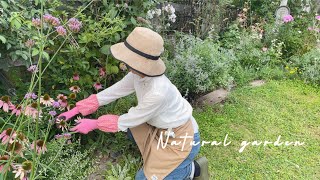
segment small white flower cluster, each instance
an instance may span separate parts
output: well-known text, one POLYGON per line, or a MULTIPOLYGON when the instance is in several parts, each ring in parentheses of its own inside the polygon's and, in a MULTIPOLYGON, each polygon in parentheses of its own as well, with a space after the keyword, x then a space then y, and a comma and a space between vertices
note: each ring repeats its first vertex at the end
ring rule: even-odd
POLYGON ((149 10, 148 9, 146 18, 149 19, 151 19, 155 16, 153 15, 157 15, 159 17, 161 14, 161 9, 151 9, 153 10, 149 10))
POLYGON ((162 11, 163 10, 169 13, 169 16, 168 17, 170 21, 174 23, 176 20, 175 9, 171 4, 167 4, 169 5, 162 7, 162 11))
POLYGON ((173 22, 173 24, 176 20, 175 9, 171 4, 169 4, 163 7, 161 8, 163 9, 156 9, 158 8, 149 10, 148 9, 146 17, 147 19, 151 19, 155 17, 155 16, 159 17, 161 15, 162 11, 163 11, 167 12, 169 21, 173 22))

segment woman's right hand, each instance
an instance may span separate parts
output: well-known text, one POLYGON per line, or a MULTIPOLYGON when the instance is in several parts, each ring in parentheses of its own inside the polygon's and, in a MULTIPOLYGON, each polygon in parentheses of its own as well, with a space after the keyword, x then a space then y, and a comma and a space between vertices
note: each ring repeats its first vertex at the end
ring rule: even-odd
POLYGON ((74 108, 66 112, 60 114, 57 118, 59 119, 63 119, 67 121, 71 119, 69 118, 71 118, 80 113, 77 107, 74 107, 74 108))

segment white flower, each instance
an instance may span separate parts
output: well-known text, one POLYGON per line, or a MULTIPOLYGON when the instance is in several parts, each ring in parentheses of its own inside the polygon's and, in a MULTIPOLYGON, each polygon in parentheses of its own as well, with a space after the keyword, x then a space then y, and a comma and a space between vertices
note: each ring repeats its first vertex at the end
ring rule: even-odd
POLYGON ((171 22, 175 22, 176 20, 176 15, 174 14, 172 14, 168 17, 171 22))
POLYGON ((157 15, 158 16, 162 15, 161 14, 161 9, 156 9, 155 12, 157 15))
POLYGON ((175 8, 171 5, 169 3, 169 12, 172 14, 176 13, 175 12, 175 8))
POLYGON ((152 19, 153 17, 152 11, 154 10, 148 10, 147 13, 146 18, 148 19, 152 19))
POLYGON ((175 8, 170 4, 168 4, 168 5, 162 8, 162 9, 171 14, 174 14, 175 12, 175 8))

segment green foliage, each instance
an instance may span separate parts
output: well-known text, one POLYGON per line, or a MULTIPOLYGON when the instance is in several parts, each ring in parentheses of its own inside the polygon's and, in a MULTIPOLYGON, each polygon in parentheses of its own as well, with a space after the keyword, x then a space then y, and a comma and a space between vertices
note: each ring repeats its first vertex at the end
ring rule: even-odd
POLYGON ((4 70, 8 71, 8 67, 16 65, 28 65, 29 54, 28 50, 24 48, 24 41, 28 36, 30 30, 31 18, 35 12, 39 12, 35 8, 31 6, 32 2, 26 1, 21 2, 9 1, 0 1, 0 9, 2 9, 2 13, 0 13, 0 41, 0 69, 4 69, 4 70), (28 11, 26 9, 30 7, 28 11))
POLYGON ((289 66, 292 67, 296 67, 300 70, 297 71, 299 72, 304 80, 313 84, 320 85, 320 50, 318 49, 314 49, 306 53, 301 56, 295 56, 290 59, 289 66))
POLYGON ((106 173, 105 179, 108 180, 130 180, 134 179, 135 175, 137 171, 140 166, 141 162, 139 157, 134 157, 129 154, 125 156, 123 156, 123 161, 119 163, 115 165, 114 165, 110 163, 109 166, 111 166, 111 169, 107 170, 106 173))
POLYGON ((221 86, 228 86, 232 83, 233 79, 230 75, 230 71, 231 65, 236 60, 233 52, 219 47, 219 44, 215 43, 209 39, 203 40, 190 35, 183 35, 180 39, 175 48, 175 56, 171 59, 167 59, 166 63, 168 68, 167 73, 168 76, 171 80, 178 88, 184 95, 188 95, 192 97, 196 93, 201 93, 206 92, 212 90, 216 87, 221 86))
POLYGON ((54 140, 47 144, 48 151, 42 156, 41 163, 46 165, 40 170, 38 175, 46 179, 59 180, 65 180, 86 179, 87 176, 91 174, 95 171, 95 167, 93 165, 94 159, 92 159, 92 154, 94 149, 90 148, 88 149, 84 149, 76 142, 68 144, 65 144, 64 140, 54 140))

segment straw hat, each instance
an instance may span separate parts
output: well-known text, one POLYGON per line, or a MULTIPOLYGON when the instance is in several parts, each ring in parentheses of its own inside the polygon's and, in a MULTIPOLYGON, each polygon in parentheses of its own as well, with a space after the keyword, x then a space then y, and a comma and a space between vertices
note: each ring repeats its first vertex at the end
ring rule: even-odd
POLYGON ((164 45, 163 47, 164 42, 162 38, 159 34, 155 32, 150 29, 142 27, 136 27, 128 36, 124 42, 119 43, 115 44, 110 47, 111 54, 117 59, 128 65, 129 67, 142 74, 148 76, 152 77, 157 76, 164 74, 166 68, 164 62, 160 58, 161 53, 164 51, 164 45))

